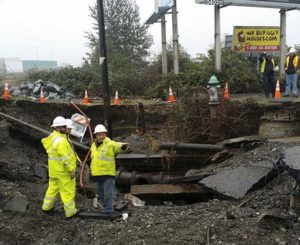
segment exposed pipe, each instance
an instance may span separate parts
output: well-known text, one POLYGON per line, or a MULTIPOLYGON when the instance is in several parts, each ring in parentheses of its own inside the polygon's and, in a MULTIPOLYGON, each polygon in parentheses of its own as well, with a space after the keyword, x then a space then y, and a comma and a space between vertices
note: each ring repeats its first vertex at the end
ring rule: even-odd
POLYGON ((221 151, 223 148, 223 146, 211 144, 198 144, 182 143, 164 142, 160 144, 160 149, 179 150, 191 150, 214 151, 221 151))

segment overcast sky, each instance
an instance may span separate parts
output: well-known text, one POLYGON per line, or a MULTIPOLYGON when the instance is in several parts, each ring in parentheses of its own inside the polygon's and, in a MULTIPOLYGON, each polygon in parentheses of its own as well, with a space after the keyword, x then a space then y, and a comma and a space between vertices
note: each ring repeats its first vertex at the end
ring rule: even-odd
MULTIPOLYGON (((92 25, 88 7, 96 2, 96 0, 0 0, 0 31, 1 35, 0 42, 0 57, 18 57, 24 60, 32 59, 47 60, 57 60, 60 65, 68 64, 77 66, 81 64, 82 58, 88 50, 85 46, 86 40, 83 32, 91 30, 92 25)), ((208 49, 212 47, 213 43, 214 25, 214 10, 213 6, 209 6, 196 4, 194 0, 177 0, 178 18, 179 42, 193 57, 198 53, 206 53, 208 49)), ((227 7, 221 10, 221 30, 222 38, 227 34, 232 34, 233 26, 280 26, 280 15, 278 10, 261 8, 227 7)), ((300 11, 291 11, 287 13, 287 44, 290 46, 300 43, 299 27, 300 19, 300 11)), ((140 8, 141 23, 144 23, 154 10, 154 0, 135 0, 140 8)), ((153 36, 154 40, 154 44, 151 50, 152 54, 160 52, 161 44, 160 24, 157 23, 150 26, 149 31, 153 36)), ((171 32, 171 15, 167 15, 167 39, 169 43, 172 39, 171 32)))

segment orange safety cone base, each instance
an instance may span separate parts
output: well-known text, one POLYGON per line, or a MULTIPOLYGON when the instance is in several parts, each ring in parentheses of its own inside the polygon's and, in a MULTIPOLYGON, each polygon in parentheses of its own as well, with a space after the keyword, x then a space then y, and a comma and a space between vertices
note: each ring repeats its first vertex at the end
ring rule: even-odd
POLYGON ((88 98, 84 98, 83 104, 90 104, 89 101, 89 99, 88 98))
POLYGON ((169 102, 170 103, 174 103, 175 101, 175 99, 173 95, 172 95, 170 96, 169 97, 168 103, 169 102))
POLYGON ((114 105, 119 105, 120 103, 119 99, 117 98, 115 98, 114 101, 114 105))

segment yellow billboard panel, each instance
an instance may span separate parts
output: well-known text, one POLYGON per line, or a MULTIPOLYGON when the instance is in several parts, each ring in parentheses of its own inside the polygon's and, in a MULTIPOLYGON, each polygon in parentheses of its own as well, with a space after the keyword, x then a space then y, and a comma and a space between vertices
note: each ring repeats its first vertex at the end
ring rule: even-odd
POLYGON ((234 51, 239 52, 276 52, 280 51, 280 27, 266 27, 244 26, 235 26, 233 31, 234 43, 234 51))

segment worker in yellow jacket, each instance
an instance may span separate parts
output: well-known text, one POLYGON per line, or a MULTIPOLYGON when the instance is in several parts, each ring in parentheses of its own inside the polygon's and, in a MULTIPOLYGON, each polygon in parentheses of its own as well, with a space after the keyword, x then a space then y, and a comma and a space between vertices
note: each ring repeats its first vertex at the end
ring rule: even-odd
POLYGON ((286 89, 284 95, 286 97, 288 97, 290 94, 291 91, 294 97, 298 97, 298 81, 297 83, 298 76, 298 72, 300 68, 299 65, 299 56, 298 56, 296 51, 295 48, 292 47, 289 52, 286 58, 286 61, 284 65, 285 69, 286 77, 286 89), (292 88, 292 92, 291 90, 292 88))
POLYGON ((98 197, 103 205, 104 211, 106 214, 110 214, 113 212, 113 208, 115 192, 115 179, 116 171, 115 156, 119 153, 126 151, 128 148, 128 143, 116 142, 107 137, 107 131, 104 125, 99 124, 94 128, 94 133, 96 138, 91 147, 91 174, 97 184, 98 197))
POLYGON ((77 161, 76 154, 68 141, 66 132, 67 124, 67 120, 63 117, 59 116, 54 119, 52 126, 54 130, 47 138, 42 139, 42 143, 48 154, 49 185, 43 202, 42 211, 49 212, 53 210, 58 194, 60 194, 62 201, 64 205, 65 215, 69 218, 77 214, 78 211, 75 205, 75 195, 76 181, 75 177, 76 161, 77 161))

